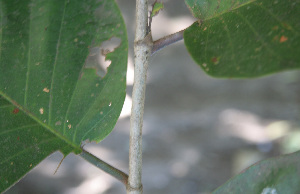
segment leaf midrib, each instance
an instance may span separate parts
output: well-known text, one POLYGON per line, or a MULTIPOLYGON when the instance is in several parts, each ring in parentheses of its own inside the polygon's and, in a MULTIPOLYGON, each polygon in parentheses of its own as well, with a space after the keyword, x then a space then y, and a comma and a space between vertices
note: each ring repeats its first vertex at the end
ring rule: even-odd
POLYGON ((54 129, 53 129, 48 125, 39 120, 37 117, 28 110, 27 110, 22 106, 18 104, 4 93, 0 90, 0 94, 1 96, 12 104, 20 110, 24 112, 24 113, 35 121, 46 130, 47 130, 52 133, 60 139, 65 142, 70 146, 71 146, 76 150, 82 149, 78 146, 79 145, 73 144, 75 143, 71 141, 54 129))

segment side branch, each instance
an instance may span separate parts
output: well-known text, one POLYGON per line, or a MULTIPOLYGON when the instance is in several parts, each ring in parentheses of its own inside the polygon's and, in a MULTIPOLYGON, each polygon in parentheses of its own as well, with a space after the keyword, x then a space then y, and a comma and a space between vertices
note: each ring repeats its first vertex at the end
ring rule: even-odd
POLYGON ((153 42, 153 45, 151 55, 163 48, 167 46, 183 39, 183 34, 184 30, 180 30, 182 31, 179 31, 175 33, 162 38, 157 40, 153 42))
POLYGON ((107 163, 96 157, 90 153, 84 150, 83 151, 80 155, 83 158, 97 167, 114 177, 120 181, 125 185, 127 185, 128 181, 128 176, 127 174, 112 166, 107 163))

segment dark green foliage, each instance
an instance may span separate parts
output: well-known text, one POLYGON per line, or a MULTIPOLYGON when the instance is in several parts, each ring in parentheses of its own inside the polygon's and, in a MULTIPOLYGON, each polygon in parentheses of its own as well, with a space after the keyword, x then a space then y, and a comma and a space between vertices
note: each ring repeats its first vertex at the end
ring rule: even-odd
POLYGON ((128 47, 126 29, 120 12, 115 2, 111 0, 95 0, 75 1, 53 0, 0 0, 0 115, 0 193, 14 183, 46 157, 53 152, 59 150, 66 155, 71 152, 79 153, 81 143, 86 140, 99 142, 111 132, 120 114, 124 102, 126 85, 127 51, 128 47), (94 68, 90 68, 85 64, 87 59, 94 47, 99 47, 104 42, 114 37, 118 38, 121 42, 114 52, 105 53, 106 59, 112 61, 105 76, 99 76, 94 68))
POLYGON ((218 77, 241 78, 257 77, 286 70, 300 69, 300 22, 298 16, 300 12, 299 0, 278 0, 274 1, 266 0, 259 1, 250 1, 239 6, 221 12, 200 14, 201 9, 196 6, 190 6, 195 16, 203 16, 185 31, 184 36, 185 44, 189 52, 193 58, 202 68, 207 73, 212 76, 218 77))

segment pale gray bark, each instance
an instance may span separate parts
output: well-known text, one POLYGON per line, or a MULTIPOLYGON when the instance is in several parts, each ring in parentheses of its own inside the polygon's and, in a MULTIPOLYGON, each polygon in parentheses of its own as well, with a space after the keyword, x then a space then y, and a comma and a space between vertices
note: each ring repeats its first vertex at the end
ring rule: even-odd
POLYGON ((134 50, 134 65, 135 63, 134 72, 135 76, 134 79, 134 83, 132 95, 132 110, 130 122, 131 123, 130 130, 130 137, 129 160, 129 176, 127 188, 127 194, 140 194, 143 192, 142 183, 142 132, 143 122, 144 104, 147 72, 149 57, 151 53, 152 45, 152 41, 150 33, 147 37, 148 17, 148 0, 136 0, 136 26, 134 50))

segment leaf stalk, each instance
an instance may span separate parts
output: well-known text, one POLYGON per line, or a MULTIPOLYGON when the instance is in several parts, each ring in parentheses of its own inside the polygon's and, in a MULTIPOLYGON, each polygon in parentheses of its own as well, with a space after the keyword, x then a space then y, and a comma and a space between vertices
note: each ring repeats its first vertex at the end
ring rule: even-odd
POLYGON ((152 48, 151 55, 152 55, 156 52, 169 45, 177 42, 183 39, 183 34, 185 29, 180 31, 179 31, 175 33, 169 35, 159 39, 153 42, 153 46, 152 48))
POLYGON ((80 156, 92 164, 97 167, 114 177, 120 181, 126 186, 128 182, 128 175, 120 170, 112 166, 85 150, 83 150, 80 154, 80 156))

